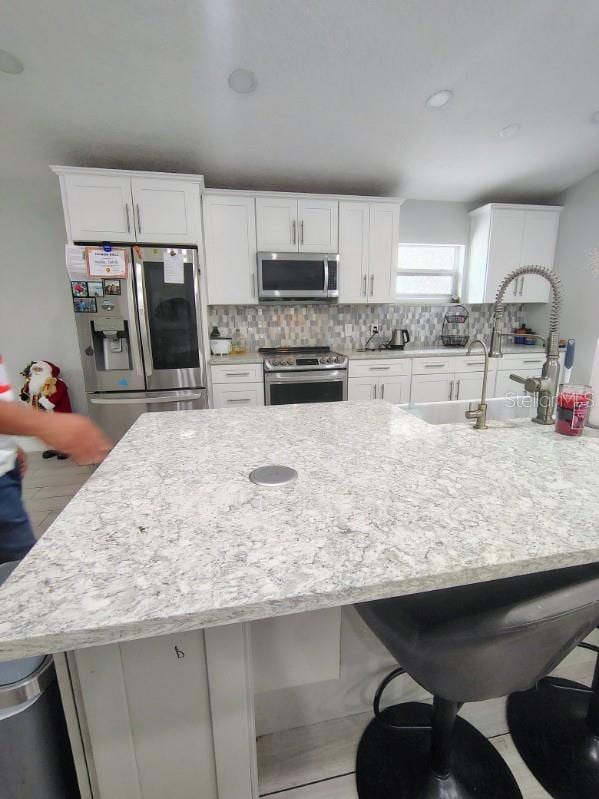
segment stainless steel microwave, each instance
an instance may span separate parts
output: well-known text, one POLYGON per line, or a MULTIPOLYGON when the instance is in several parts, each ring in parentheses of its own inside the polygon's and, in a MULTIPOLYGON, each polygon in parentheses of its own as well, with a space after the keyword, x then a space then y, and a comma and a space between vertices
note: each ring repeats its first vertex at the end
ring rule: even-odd
POLYGON ((339 254, 284 252, 257 252, 259 299, 264 300, 333 300, 338 298, 338 285, 339 254))

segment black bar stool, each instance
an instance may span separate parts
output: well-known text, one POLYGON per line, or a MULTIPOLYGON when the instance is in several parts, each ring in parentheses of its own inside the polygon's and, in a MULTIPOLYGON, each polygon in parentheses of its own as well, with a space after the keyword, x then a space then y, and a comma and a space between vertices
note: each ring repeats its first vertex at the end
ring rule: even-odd
POLYGON ((530 688, 549 672, 599 623, 599 563, 590 565, 370 602, 356 606, 360 615, 400 664, 378 687, 374 704, 375 717, 363 734, 357 753, 356 778, 359 799, 521 799, 522 795, 508 767, 491 743, 474 727, 457 715, 463 702, 487 700, 530 688), (392 679, 405 671, 434 696, 433 706, 411 702, 380 709, 381 694, 392 679))
MULTIPOLYGON (((550 795, 556 799, 597 799, 599 795, 599 657, 595 663, 594 674, 591 687, 562 678, 546 677, 528 691, 512 694, 508 701, 508 723, 515 745, 530 770, 550 795)), ((599 653, 599 647, 582 642, 578 645, 599 653)))

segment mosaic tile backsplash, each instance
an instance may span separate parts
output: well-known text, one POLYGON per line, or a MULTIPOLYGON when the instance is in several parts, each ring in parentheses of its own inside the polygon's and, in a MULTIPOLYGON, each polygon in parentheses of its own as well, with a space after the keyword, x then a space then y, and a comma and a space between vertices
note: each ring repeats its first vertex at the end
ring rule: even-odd
MULTIPOLYGON (((239 329, 247 350, 252 351, 264 346, 305 346, 326 345, 345 349, 363 346, 370 334, 370 324, 379 324, 381 342, 389 340, 393 328, 407 328, 413 342, 422 346, 441 345, 440 338, 445 314, 449 308, 444 306, 370 305, 304 305, 208 306, 209 330, 217 325, 222 336, 232 336, 239 329), (345 330, 347 325, 351 325, 351 332, 345 330)), ((491 335, 493 306, 489 305, 467 306, 469 313, 469 336, 480 336, 487 340, 491 335)), ((506 333, 525 320, 524 305, 506 305, 504 322, 506 333)))

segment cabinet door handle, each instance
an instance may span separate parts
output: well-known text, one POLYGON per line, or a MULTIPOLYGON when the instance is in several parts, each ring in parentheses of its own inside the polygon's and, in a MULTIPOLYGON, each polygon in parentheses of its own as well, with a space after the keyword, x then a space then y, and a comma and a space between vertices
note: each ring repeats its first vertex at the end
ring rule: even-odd
POLYGON ((130 220, 129 207, 128 203, 125 203, 126 222, 127 228, 127 233, 131 233, 130 226, 130 220))
POLYGON ((139 204, 136 204, 136 209, 138 228, 138 232, 141 233, 142 231, 141 219, 140 212, 140 208, 139 204))
POLYGON ((424 367, 427 368, 443 368, 444 366, 444 364, 425 364, 424 367))
POLYGON ((256 277, 255 273, 252 273, 250 277, 251 287, 251 295, 254 299, 256 297, 257 289, 257 284, 256 277))
POLYGON ((300 222, 300 244, 303 245, 304 243, 304 222, 302 219, 300 222))
POLYGON ((385 384, 383 382, 381 385, 381 399, 384 399, 385 388, 385 384))
POLYGON ((363 277, 363 295, 366 296, 367 296, 367 277, 365 274, 363 277))
POLYGON ((453 393, 454 383, 453 379, 450 383, 449 394, 449 398, 450 402, 453 398, 453 393))
POLYGON ((370 372, 371 371, 378 370, 388 370, 392 367, 388 366, 373 366, 369 367, 370 372))
POLYGON ((291 226, 292 228, 292 243, 294 246, 297 242, 297 237, 296 222, 294 219, 291 226))
POLYGON ((373 399, 376 399, 377 397, 377 386, 376 382, 373 386, 373 399))
POLYGON ((370 295, 372 296, 374 292, 374 275, 371 275, 370 278, 370 295))
POLYGON ((519 279, 517 279, 514 281, 513 292, 513 296, 517 296, 519 279))
POLYGON ((456 397, 454 398, 457 400, 459 400, 460 396, 460 392, 461 380, 458 380, 457 383, 456 397))
POLYGON ((521 278, 520 285, 519 296, 521 296, 523 295, 523 291, 525 278, 523 275, 521 278))

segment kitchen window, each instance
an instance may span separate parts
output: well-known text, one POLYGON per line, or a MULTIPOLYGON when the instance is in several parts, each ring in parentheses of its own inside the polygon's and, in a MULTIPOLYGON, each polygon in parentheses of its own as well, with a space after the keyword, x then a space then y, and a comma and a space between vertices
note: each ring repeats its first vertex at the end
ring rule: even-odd
POLYGON ((399 254, 395 293, 398 300, 406 302, 422 302, 445 303, 450 302, 460 294, 464 255, 464 245, 412 244, 399 244, 399 254))

